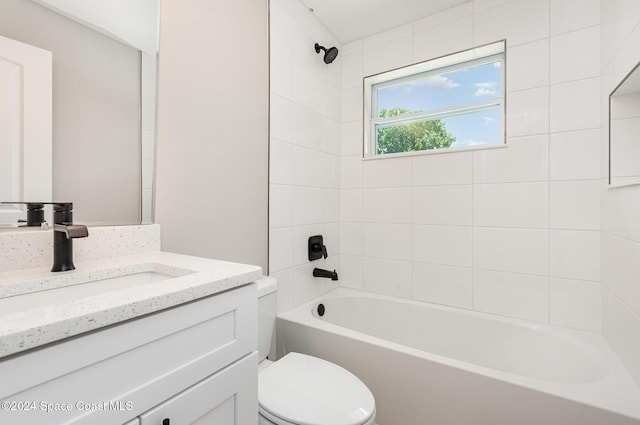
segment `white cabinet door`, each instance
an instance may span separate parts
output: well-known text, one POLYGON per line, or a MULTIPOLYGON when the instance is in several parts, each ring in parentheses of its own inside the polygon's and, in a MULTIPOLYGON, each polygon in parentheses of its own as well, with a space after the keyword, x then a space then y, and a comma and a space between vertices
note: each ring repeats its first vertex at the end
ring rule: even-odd
MULTIPOLYGON (((0 201, 27 201, 44 202, 51 201, 52 189, 52 55, 49 51, 4 37, 0 37, 0 201)), ((0 225, 15 223, 17 218, 24 218, 24 214, 16 206, 0 206, 0 225)))
POLYGON ((140 425, 257 425, 257 352, 250 355, 182 392, 140 416, 140 425))

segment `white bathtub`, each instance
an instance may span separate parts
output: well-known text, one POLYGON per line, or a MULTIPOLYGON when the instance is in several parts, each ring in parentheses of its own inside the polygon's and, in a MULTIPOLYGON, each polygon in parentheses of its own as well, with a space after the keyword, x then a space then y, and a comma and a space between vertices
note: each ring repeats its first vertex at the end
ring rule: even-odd
POLYGON ((640 392, 600 335, 453 308, 401 299, 338 287, 325 295, 277 317, 277 351, 279 355, 292 351, 314 355, 341 365, 359 376, 375 394, 378 425, 592 425, 640 425, 640 392), (321 318, 318 313, 318 304, 324 304, 325 313, 321 318))

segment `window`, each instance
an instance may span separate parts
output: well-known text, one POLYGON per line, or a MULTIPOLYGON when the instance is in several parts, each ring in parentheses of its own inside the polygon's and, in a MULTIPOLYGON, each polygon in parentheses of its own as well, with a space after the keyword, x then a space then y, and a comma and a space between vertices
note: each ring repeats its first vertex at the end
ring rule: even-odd
POLYGON ((505 43, 502 41, 364 78, 364 154, 368 157, 409 152, 504 144, 504 59, 505 43))

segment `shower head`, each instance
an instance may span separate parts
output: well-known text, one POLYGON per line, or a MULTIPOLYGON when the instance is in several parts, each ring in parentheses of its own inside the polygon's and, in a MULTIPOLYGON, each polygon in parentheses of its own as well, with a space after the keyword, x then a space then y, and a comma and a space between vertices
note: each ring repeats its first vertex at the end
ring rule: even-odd
POLYGON ((316 53, 320 53, 321 49, 325 52, 324 57, 323 59, 326 64, 330 64, 334 61, 338 54, 338 50, 336 47, 332 47, 328 49, 322 46, 317 43, 315 43, 315 49, 316 53))

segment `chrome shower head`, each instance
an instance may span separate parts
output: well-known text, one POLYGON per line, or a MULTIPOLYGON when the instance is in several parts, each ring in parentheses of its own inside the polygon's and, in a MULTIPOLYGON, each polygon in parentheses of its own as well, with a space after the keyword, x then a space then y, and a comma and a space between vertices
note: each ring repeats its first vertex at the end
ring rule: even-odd
POLYGON ((339 51, 336 47, 332 47, 328 49, 322 46, 317 43, 315 43, 315 49, 316 53, 320 53, 322 49, 325 53, 323 59, 326 64, 330 64, 331 63, 335 60, 337 56, 339 51))

